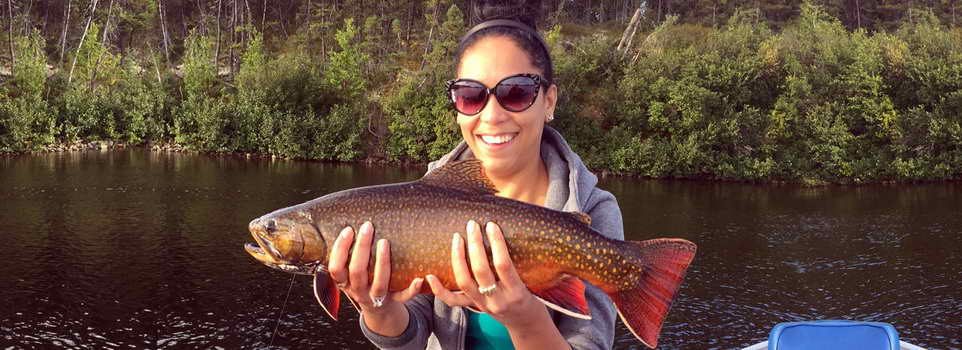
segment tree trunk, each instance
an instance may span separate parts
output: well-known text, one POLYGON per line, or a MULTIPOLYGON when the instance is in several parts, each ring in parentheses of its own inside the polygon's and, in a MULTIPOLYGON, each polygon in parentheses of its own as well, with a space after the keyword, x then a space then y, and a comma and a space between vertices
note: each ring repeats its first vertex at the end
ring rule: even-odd
POLYGON ((230 74, 231 78, 234 74, 234 45, 236 36, 235 25, 236 27, 237 5, 237 0, 233 0, 232 13, 229 32, 230 32, 229 58, 230 74))
POLYGON ((662 20, 662 14, 663 4, 663 0, 659 0, 658 7, 658 9, 656 17, 658 22, 661 22, 662 20))
MULTIPOLYGON (((111 0, 108 9, 108 13, 103 30, 103 33, 101 41, 101 45, 106 49, 106 41, 107 35, 109 28, 112 12, 114 1, 115 0, 111 0)), ((95 70, 93 73, 93 76, 89 83, 88 87, 92 87, 97 77, 99 70, 95 70)), ((105 50, 99 54, 96 62, 95 67, 99 67, 104 53, 107 51, 105 50)))
POLYGON ((628 26, 625 30, 621 39, 616 49, 623 54, 627 52, 636 30, 640 21, 641 8, 635 10, 635 12, 630 21, 628 26))
POLYGON ((30 26, 32 14, 32 6, 34 2, 35 1, 31 0, 28 4, 26 11, 23 13, 27 14, 24 17, 23 35, 27 37, 30 33, 30 26))
POLYGON ((69 24, 69 19, 71 3, 71 0, 68 0, 67 5, 65 9, 65 14, 63 28, 61 38, 61 45, 60 56, 58 65, 62 66, 63 62, 64 55, 66 48, 66 37, 67 31, 69 24))
POLYGON ((163 0, 158 0, 158 14, 160 18, 161 28, 162 32, 162 36, 161 38, 163 43, 165 55, 166 60, 169 65, 170 62, 169 50, 168 41, 168 35, 166 26, 165 13, 163 6, 163 0))
POLYGON ((12 0, 8 0, 7 5, 8 3, 8 12, 9 18, 8 29, 8 33, 10 56, 10 60, 11 64, 10 65, 11 69, 15 64, 16 58, 14 46, 13 31, 13 24, 14 20, 13 15, 12 0))
POLYGON ((159 68, 159 64, 157 61, 156 55, 153 48, 152 44, 148 43, 148 47, 150 48, 150 55, 153 61, 155 68, 156 76, 159 85, 162 84, 162 79, 161 74, 159 68))
POLYGON ((243 38, 244 38, 242 47, 246 48, 247 43, 250 39, 251 31, 253 28, 253 15, 248 0, 244 0, 246 10, 248 11, 244 15, 246 22, 246 27, 243 33, 243 38))
POLYGON ((638 8, 632 20, 634 25, 633 25, 629 34, 627 38, 627 42, 622 49, 622 56, 625 57, 629 51, 641 23, 641 8, 638 8))
POLYGON ((197 3, 197 7, 200 14, 200 31, 202 35, 206 36, 208 32, 206 24, 208 19, 205 11, 202 5, 203 1, 202 0, 198 0, 197 3))
POLYGON ((861 29, 861 23, 860 8, 860 4, 859 0, 856 0, 856 16, 857 28, 861 29))
POLYGON ((218 6, 216 24, 217 22, 217 36, 215 44, 215 54, 213 60, 214 66, 216 71, 219 72, 219 57, 220 53, 221 31, 221 18, 222 0, 218 0, 218 6))
POLYGON ((86 24, 77 48, 74 59, 73 58, 70 70, 68 74, 68 85, 71 83, 74 70, 79 56, 85 39, 88 32, 89 28, 95 14, 98 0, 94 0, 91 7, 91 11, 86 24))
POLYGON ((114 3, 114 0, 111 0, 109 5, 107 17, 103 30, 103 33, 102 37, 101 42, 102 45, 106 45, 106 40, 112 14, 113 7, 114 3))

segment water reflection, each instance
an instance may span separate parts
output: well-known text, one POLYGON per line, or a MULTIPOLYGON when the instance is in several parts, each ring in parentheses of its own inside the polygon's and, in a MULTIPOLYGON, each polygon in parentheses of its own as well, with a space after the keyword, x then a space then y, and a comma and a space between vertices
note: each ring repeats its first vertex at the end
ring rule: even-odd
MULTIPOLYGON (((307 278, 277 273, 254 262, 240 247, 250 241, 245 223, 260 214, 346 188, 416 179, 424 169, 404 169, 128 151, 72 153, 0 158, 0 227, 4 228, 6 264, 0 266, 0 347, 107 349, 132 348, 183 349, 188 348, 369 349, 358 328, 356 311, 345 306, 339 322, 330 321, 312 299, 307 278), (280 311, 289 287, 292 291, 284 312, 280 311), (278 324, 278 332, 271 346, 271 335, 278 324)), ((629 240, 673 235, 698 242, 700 251, 664 328, 661 349, 730 349, 766 338, 767 330, 777 322, 806 319, 847 318, 892 322, 906 340, 935 349, 962 348, 958 335, 962 333, 962 248, 962 186, 953 184, 892 186, 805 188, 781 186, 644 181, 605 177, 600 186, 615 193, 623 210, 629 240)), ((642 345, 621 327, 616 349, 642 349, 642 345)))

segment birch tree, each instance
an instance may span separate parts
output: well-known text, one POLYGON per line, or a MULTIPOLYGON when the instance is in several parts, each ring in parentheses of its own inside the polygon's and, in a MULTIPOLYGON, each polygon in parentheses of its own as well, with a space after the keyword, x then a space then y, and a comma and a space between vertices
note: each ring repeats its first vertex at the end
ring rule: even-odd
POLYGON ((67 5, 65 8, 65 14, 63 24, 63 29, 62 29, 60 50, 59 65, 63 65, 64 54, 66 50, 66 39, 67 31, 69 27, 69 20, 71 8, 72 0, 68 0, 67 5))
POLYGON ((80 52, 83 47, 83 44, 92 21, 96 10, 97 4, 99 0, 93 0, 90 13, 82 35, 72 62, 70 70, 68 74, 68 85, 72 80, 73 73, 77 62, 78 57, 80 56, 80 52))

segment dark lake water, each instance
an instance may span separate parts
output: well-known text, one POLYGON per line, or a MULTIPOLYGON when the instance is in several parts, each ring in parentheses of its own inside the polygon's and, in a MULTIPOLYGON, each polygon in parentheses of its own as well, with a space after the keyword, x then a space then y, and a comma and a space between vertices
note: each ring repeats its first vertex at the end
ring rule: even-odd
MULTIPOLYGON (((368 349, 352 307, 342 308, 340 323, 331 321, 314 301, 307 275, 294 278, 258 264, 241 247, 252 241, 245 227, 253 217, 335 191, 358 186, 404 181, 420 177, 423 168, 403 169, 159 153, 134 150, 0 157, 0 227, 3 260, 0 264, 0 349, 199 349, 267 349, 276 325, 273 349, 368 349)), ((932 349, 962 349, 962 184, 809 188, 605 178, 600 185, 619 197, 629 240, 668 236, 687 238, 699 244, 699 253, 666 321, 661 338, 661 349, 732 349, 765 339, 776 322, 810 319, 840 318, 890 322, 900 331, 902 339, 932 349)), ((643 349, 624 328, 619 328, 616 349, 643 349)))

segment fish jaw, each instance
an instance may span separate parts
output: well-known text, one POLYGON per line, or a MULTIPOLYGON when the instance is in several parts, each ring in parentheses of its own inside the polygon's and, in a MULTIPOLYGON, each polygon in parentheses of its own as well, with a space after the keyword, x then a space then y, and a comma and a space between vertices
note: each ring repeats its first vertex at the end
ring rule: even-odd
POLYGON ((289 273, 305 275, 313 275, 320 269, 326 269, 324 266, 316 262, 315 263, 297 264, 290 264, 274 260, 270 255, 266 254, 264 250, 260 247, 251 243, 247 243, 245 246, 245 250, 258 261, 265 265, 274 269, 289 273))
POLYGON ((312 223, 309 215, 277 215, 273 213, 249 222, 249 229, 257 245, 247 243, 244 250, 256 260, 272 268, 290 273, 309 275, 315 274, 319 268, 323 268, 322 262, 326 256, 326 248, 324 240, 312 223))

